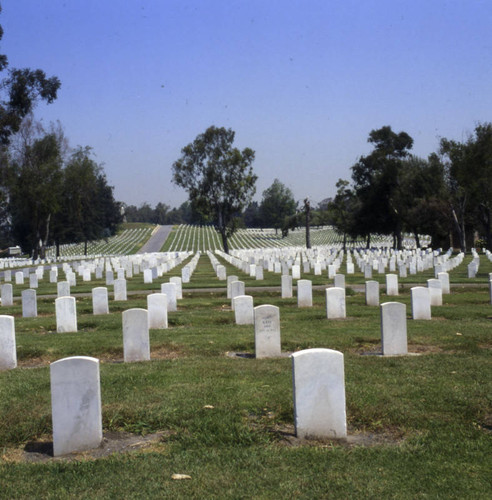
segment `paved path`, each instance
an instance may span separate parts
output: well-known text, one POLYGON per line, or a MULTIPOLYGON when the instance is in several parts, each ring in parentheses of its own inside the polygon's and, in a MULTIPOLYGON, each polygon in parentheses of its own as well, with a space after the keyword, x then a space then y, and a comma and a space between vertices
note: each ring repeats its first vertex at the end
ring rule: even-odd
POLYGON ((163 245, 170 233, 172 229, 173 225, 161 225, 154 231, 151 237, 137 253, 139 254, 156 252, 160 252, 163 245))

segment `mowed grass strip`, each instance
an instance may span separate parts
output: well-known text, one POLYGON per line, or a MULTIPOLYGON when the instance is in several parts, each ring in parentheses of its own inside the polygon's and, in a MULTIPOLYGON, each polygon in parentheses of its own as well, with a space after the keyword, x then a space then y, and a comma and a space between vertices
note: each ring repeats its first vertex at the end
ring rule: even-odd
MULTIPOLYGON (((492 456, 491 349, 492 311, 487 287, 452 289, 443 306, 432 308, 433 321, 408 321, 409 351, 420 356, 381 358, 379 308, 366 306, 363 294, 347 290, 347 320, 326 320, 324 290, 315 290, 313 308, 298 309, 296 299, 280 299, 280 292, 253 292, 255 305, 274 304, 280 307, 282 348, 285 353, 311 347, 328 347, 345 353, 347 419, 351 436, 366 436, 372 445, 347 446, 336 442, 297 443, 294 438, 291 363, 288 358, 257 360, 225 353, 254 354, 254 330, 252 326, 235 326, 224 283, 217 281, 206 256, 202 256, 191 284, 212 279, 225 288, 220 293, 185 293, 177 311, 169 314, 169 330, 151 330, 151 362, 123 364, 121 311, 133 307, 146 307, 146 294, 130 296, 127 302, 110 301, 110 316, 92 316, 90 297, 77 297, 79 333, 55 334, 54 299, 39 300, 40 319, 21 318, 20 305, 3 310, 16 316, 19 368, 0 373, 0 465, 3 498, 51 497, 51 498, 163 497, 163 498, 490 498, 490 456, 492 456), (46 463, 24 464, 20 458, 26 444, 51 438, 49 362, 72 355, 100 357, 104 431, 163 432, 162 442, 140 451, 94 460, 83 456, 76 462, 48 461, 46 463), (187 473, 192 479, 187 481, 172 481, 172 473, 187 473)), ((381 292, 381 301, 399 301, 407 305, 407 316, 411 318, 409 290, 404 289, 399 297, 387 297, 381 292)))

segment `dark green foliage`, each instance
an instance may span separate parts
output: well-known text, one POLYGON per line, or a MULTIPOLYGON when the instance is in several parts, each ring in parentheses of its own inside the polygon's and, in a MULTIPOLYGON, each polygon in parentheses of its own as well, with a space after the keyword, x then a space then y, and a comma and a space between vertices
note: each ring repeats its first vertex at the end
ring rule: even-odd
POLYGON ((63 172, 63 188, 61 198, 62 209, 58 218, 54 238, 57 244, 71 242, 85 242, 100 239, 115 234, 117 226, 121 220, 120 205, 114 200, 112 187, 108 185, 104 172, 100 166, 91 158, 91 151, 89 147, 83 148, 78 147, 72 154, 63 172))
POLYGON ((9 207, 13 236, 21 247, 35 258, 39 255, 44 259, 44 252, 48 242, 54 218, 61 208, 62 180, 63 176, 62 167, 62 159, 60 145, 55 134, 47 134, 37 138, 32 136, 26 139, 21 150, 13 160, 9 185, 10 201, 9 207))
MULTIPOLYGON (((23 69, 10 69, 9 76, 3 79, 0 84, 0 145, 4 147, 10 143, 12 135, 19 131, 22 121, 33 109, 38 100, 42 100, 48 103, 52 103, 56 99, 61 83, 57 77, 47 77, 44 71, 39 69, 35 70, 25 68, 23 69)), ((0 72, 4 71, 8 66, 8 59, 6 55, 0 54, 0 72)), ((3 36, 3 30, 0 26, 0 40, 3 36)))
POLYGON ((285 220, 295 214, 297 205, 291 190, 277 179, 275 179, 271 186, 263 192, 263 196, 261 204, 259 208, 261 219, 262 227, 266 227, 273 228, 277 231, 285 226, 285 220))
MULTIPOLYGON (((446 176, 449 193, 449 199, 454 225, 462 251, 466 251, 468 240, 467 235, 472 234, 475 230, 479 230, 486 242, 487 248, 492 249, 492 123, 485 123, 477 126, 473 134, 463 143, 443 138, 440 144, 440 151, 446 172, 446 176)), ((473 240, 469 243, 473 244, 473 240)))

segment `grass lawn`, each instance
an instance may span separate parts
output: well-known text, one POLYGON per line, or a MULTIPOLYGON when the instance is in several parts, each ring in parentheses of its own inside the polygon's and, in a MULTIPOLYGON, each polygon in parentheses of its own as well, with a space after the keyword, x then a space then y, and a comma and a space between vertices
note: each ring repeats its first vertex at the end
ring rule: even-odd
MULTIPOLYGON (((441 307, 433 307, 431 321, 411 321, 409 287, 404 287, 399 297, 388 298, 381 292, 381 302, 396 300, 407 304, 409 350, 420 356, 385 358, 369 354, 380 351, 380 308, 365 306, 364 294, 354 292, 349 285, 365 282, 359 273, 347 286, 347 320, 326 320, 323 290, 314 290, 314 307, 299 309, 295 299, 280 299, 280 293, 256 289, 252 294, 256 305, 273 304, 280 307, 283 352, 316 347, 332 348, 344 353, 349 436, 365 438, 353 446, 334 441, 302 442, 294 438, 291 359, 260 359, 227 356, 230 352, 254 354, 254 327, 236 325, 225 292, 225 282, 218 282, 207 257, 202 256, 176 312, 170 313, 168 330, 151 330, 151 362, 123 364, 121 311, 135 307, 146 307, 145 293, 130 294, 128 302, 110 302, 110 315, 93 317, 90 297, 77 297, 78 333, 55 334, 54 299, 39 299, 37 319, 22 318, 20 303, 1 309, 2 314, 15 315, 19 368, 0 373, 0 498, 353 498, 492 498, 492 362, 492 307, 485 279, 478 279, 473 289, 455 285, 441 307), (81 453, 75 460, 51 459, 26 464, 23 450, 51 438, 49 362, 74 354, 100 358, 104 432, 123 431, 145 435, 161 432, 160 440, 140 449, 97 459, 81 453), (190 293, 190 288, 223 287, 223 292, 190 293), (173 473, 189 474, 190 480, 172 480, 173 473)), ((266 273, 264 282, 256 282, 228 265, 227 274, 236 274, 249 285, 280 285, 280 276, 266 273)), ((129 281, 129 290, 159 290, 160 283, 179 273, 179 267, 163 279, 144 287, 142 276, 129 281)), ((423 284, 428 277, 420 274, 408 281, 423 284)), ((489 265, 483 257, 480 272, 485 278, 489 265)), ((57 288, 43 282, 43 293, 57 288)), ((103 284, 95 281, 81 291, 103 284)), ((329 282, 325 277, 316 277, 320 284, 329 282)))

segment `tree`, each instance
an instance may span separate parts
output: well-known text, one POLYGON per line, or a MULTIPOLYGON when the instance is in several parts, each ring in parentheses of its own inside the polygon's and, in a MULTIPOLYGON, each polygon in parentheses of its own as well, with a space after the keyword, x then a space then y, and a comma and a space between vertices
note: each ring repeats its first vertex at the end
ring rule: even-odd
POLYGON ((154 213, 154 222, 157 224, 161 225, 168 224, 168 213, 170 209, 171 208, 167 205, 161 202, 160 202, 155 206, 154 213))
POLYGON ((436 248, 449 243, 449 222, 447 211, 446 192, 443 167, 436 154, 431 154, 427 160, 411 155, 402 160, 402 164, 396 197, 399 201, 399 215, 403 222, 403 226, 406 231, 414 234, 417 247, 420 247, 419 234, 429 234, 432 238, 432 246, 436 248))
POLYGON ((283 227, 286 217, 289 217, 295 214, 297 205, 295 201, 291 190, 277 179, 275 179, 271 186, 263 192, 263 198, 260 207, 260 212, 262 220, 262 225, 265 227, 270 227, 274 228, 276 232, 283 227))
MULTIPOLYGON (((12 135, 19 131, 23 118, 29 114, 33 109, 38 100, 43 100, 50 104, 56 99, 61 83, 57 77, 47 78, 45 72, 39 69, 35 70, 25 69, 10 69, 8 77, 4 78, 0 83, 0 145, 6 147, 10 142, 12 135)), ((6 71, 8 65, 8 59, 6 55, 0 53, 0 72, 6 71)), ((3 36, 3 30, 0 26, 0 41, 3 36)))
POLYGON ((369 245, 371 233, 393 234, 398 249, 402 249, 402 230, 403 222, 399 212, 400 203, 398 186, 400 182, 403 165, 403 159, 407 157, 413 145, 413 140, 406 132, 394 133, 390 126, 385 126, 380 129, 370 131, 368 142, 374 144, 374 149, 368 156, 362 157, 352 168, 352 177, 356 194, 360 202, 360 208, 357 214, 355 231, 360 235, 367 236, 369 245))
POLYGON ((463 143, 446 139, 441 139, 440 146, 440 152, 446 173, 446 178, 450 195, 449 200, 452 217, 459 237, 461 250, 466 252, 467 242, 467 234, 472 234, 475 229, 481 227, 488 248, 492 250, 492 123, 485 123, 477 126, 473 134, 463 143))
POLYGON ((254 160, 254 151, 249 148, 240 151, 232 146, 236 134, 231 129, 219 128, 211 126, 204 133, 197 136, 195 140, 182 149, 182 155, 173 165, 173 183, 187 190, 192 207, 205 216, 213 217, 217 229, 221 235, 224 251, 229 253, 228 238, 236 231, 235 219, 250 201, 255 192, 255 185, 257 177, 253 172, 251 165, 254 160))
POLYGON ((31 252, 33 259, 44 258, 53 219, 60 210, 60 203, 62 179, 62 160, 59 142, 54 134, 48 134, 39 138, 33 139, 33 143, 26 143, 24 147, 13 160, 11 176, 9 183, 9 208, 11 219, 13 235, 23 248, 31 252))
POLYGON ((334 199, 327 202, 327 206, 326 207, 329 212, 331 221, 337 232, 343 235, 343 249, 346 250, 347 235, 352 234, 354 226, 354 218, 358 208, 358 200, 353 190, 349 186, 349 182, 340 178, 336 183, 337 193, 334 199))
POLYGON ((79 147, 72 154, 63 172, 63 194, 61 198, 63 206, 61 216, 58 222, 55 237, 56 242, 84 242, 84 253, 87 254, 87 246, 89 241, 106 238, 115 233, 117 226, 121 220, 121 205, 114 200, 112 187, 108 185, 103 169, 91 157, 91 147, 79 147))
POLYGON ((258 202, 254 201, 248 205, 244 211, 243 215, 244 225, 249 228, 257 228, 262 226, 262 221, 260 213, 260 210, 258 202))

